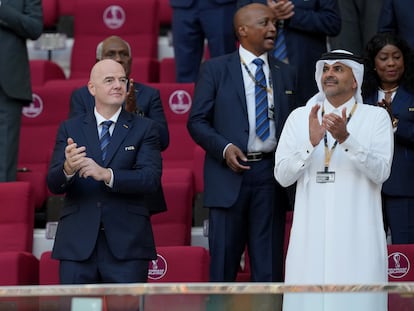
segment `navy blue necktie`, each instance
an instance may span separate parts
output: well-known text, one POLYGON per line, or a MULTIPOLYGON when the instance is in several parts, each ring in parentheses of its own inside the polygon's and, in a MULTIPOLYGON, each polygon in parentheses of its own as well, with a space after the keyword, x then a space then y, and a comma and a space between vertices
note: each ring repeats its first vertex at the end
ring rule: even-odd
POLYGON ((282 21, 280 21, 278 26, 277 35, 273 52, 274 57, 282 61, 287 63, 288 61, 287 49, 286 45, 284 29, 283 28, 284 26, 282 21))
POLYGON ((100 138, 100 144, 102 152, 102 157, 103 161, 105 161, 107 150, 108 145, 110 142, 111 135, 110 134, 109 129, 113 122, 114 121, 106 120, 108 121, 104 121, 101 123, 102 127, 100 138))
POLYGON ((268 108, 267 87, 266 80, 262 66, 263 66, 264 62, 261 58, 257 58, 252 61, 257 67, 255 74, 255 92, 256 114, 256 134, 263 142, 269 137, 269 129, 268 108))

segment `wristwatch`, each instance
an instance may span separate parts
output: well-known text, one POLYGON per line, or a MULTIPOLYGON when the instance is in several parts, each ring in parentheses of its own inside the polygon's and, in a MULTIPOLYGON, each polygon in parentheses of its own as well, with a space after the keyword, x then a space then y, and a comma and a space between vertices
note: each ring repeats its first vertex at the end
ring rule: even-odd
POLYGON ((398 119, 394 117, 392 121, 392 124, 393 128, 396 128, 398 124, 399 119, 398 121, 398 119))

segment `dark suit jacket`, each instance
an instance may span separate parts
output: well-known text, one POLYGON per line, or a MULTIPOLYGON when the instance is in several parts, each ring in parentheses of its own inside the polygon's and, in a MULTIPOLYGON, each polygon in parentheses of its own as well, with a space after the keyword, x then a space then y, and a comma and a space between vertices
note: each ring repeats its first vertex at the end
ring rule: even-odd
MULTIPOLYGON (((134 84, 136 91, 136 100, 139 111, 143 113, 143 115, 155 121, 157 127, 159 132, 161 151, 165 150, 169 144, 169 132, 159 93, 157 89, 134 82, 134 84)), ((71 97, 69 118, 70 117, 87 114, 93 114, 95 103, 94 97, 89 92, 87 86, 84 86, 74 91, 71 97)), ((161 185, 155 194, 150 194, 146 196, 146 201, 152 215, 153 214, 163 212, 167 210, 167 205, 162 187, 161 185)))
MULTIPOLYGON (((157 89, 138 83, 134 82, 136 93, 136 100, 137 106, 144 116, 156 122, 159 130, 161 150, 165 150, 169 144, 169 134, 168 127, 160 97, 160 93, 157 89)), ((69 117, 92 113, 95 105, 94 97, 89 92, 87 86, 84 86, 74 91, 71 96, 69 117)))
POLYGON ((412 3, 411 1, 403 0, 384 0, 383 6, 379 17, 378 24, 378 28, 379 32, 393 32, 397 34, 403 38, 409 43, 412 48, 414 48, 414 38, 413 34, 414 30, 414 17, 412 3))
POLYGON ((30 80, 30 70, 26 45, 26 39, 30 39, 35 40, 40 36, 43 30, 43 25, 41 0, 2 0, 2 4, 0 7, 0 89, 9 97, 25 101, 29 104, 32 100, 32 94, 30 80))
MULTIPOLYGON (((397 130, 394 137, 394 153, 390 176, 388 180, 384 182, 382 190, 387 195, 397 196, 414 197, 412 182, 414 174, 414 94, 408 91, 402 86, 400 86, 392 102, 392 110, 395 117, 399 119, 397 130)), ((364 100, 366 104, 377 105, 378 99, 376 95, 364 100)))
MULTIPOLYGON (((238 196, 243 176, 234 172, 228 168, 223 158, 223 150, 227 144, 233 143, 246 153, 247 149, 249 130, 249 126, 243 78, 241 69, 239 51, 206 61, 201 68, 199 80, 196 84, 192 108, 188 122, 188 129, 194 141, 206 150, 204 175, 205 181, 205 191, 204 196, 205 206, 212 207, 228 207, 232 205, 238 196)), ((276 136, 279 137, 284 123, 290 111, 296 108, 294 94, 296 83, 294 70, 289 66, 269 56, 269 61, 273 84, 274 96, 276 136)))
MULTIPOLYGON (((337 0, 291 0, 295 7, 294 10, 295 14, 290 19, 286 20, 284 25, 287 50, 289 63, 296 67, 299 87, 296 93, 296 99, 300 105, 304 105, 308 99, 318 92, 314 74, 316 61, 327 51, 326 44, 327 36, 335 36, 339 34, 341 26, 341 18, 337 0)), ((238 7, 246 4, 256 2, 266 4, 267 0, 238 0, 238 7)))
POLYGON ((145 118, 136 116, 123 110, 120 115, 114 129, 104 164, 102 158, 95 116, 90 114, 69 119, 60 126, 47 178, 48 187, 54 194, 66 194, 64 205, 62 209, 53 250, 53 257, 57 259, 74 260, 78 261, 87 259, 93 251, 100 228, 100 223, 104 224, 106 237, 110 250, 117 259, 155 259, 156 255, 149 211, 145 204, 144 193, 154 192, 159 188, 162 169, 162 164, 157 131, 154 122, 145 118), (89 157, 93 158, 100 166, 112 168, 114 175, 114 181, 112 189, 92 178, 80 178, 77 174, 68 181, 63 173, 63 166, 65 158, 64 151, 68 137, 72 137, 79 146, 86 146, 86 151, 89 157))

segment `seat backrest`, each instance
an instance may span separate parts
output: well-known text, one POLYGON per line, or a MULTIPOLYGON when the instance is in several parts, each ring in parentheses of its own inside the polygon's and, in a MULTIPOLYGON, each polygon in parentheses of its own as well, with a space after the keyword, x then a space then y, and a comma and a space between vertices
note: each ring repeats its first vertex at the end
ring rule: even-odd
POLYGON ((66 83, 62 82, 63 83, 46 84, 42 86, 33 87, 33 102, 28 106, 23 108, 22 113, 22 121, 20 139, 18 164, 38 163, 46 163, 49 161, 55 142, 57 130, 61 122, 67 118, 69 111, 69 105, 70 97, 76 86, 70 83, 66 83))
POLYGON ((165 247, 157 247, 158 259, 150 262, 149 271, 148 282, 152 283, 155 282, 208 282, 209 274, 209 253, 204 247, 196 246, 167 246, 165 247))
MULTIPOLYGON (((392 244, 387 246, 388 248, 388 278, 389 282, 414 282, 414 244, 392 244)), ((390 293, 388 301, 388 311, 404 311, 413 310, 414 306, 414 301, 411 296, 402 295, 398 293, 390 293)))
POLYGON ((113 35, 120 36, 130 44, 132 57, 158 58, 159 13, 158 11, 159 5, 158 1, 148 0, 89 0, 87 1, 77 1, 75 5, 74 20, 74 41, 71 58, 71 78, 80 78, 89 75, 90 70, 95 62, 96 58, 96 47, 98 43, 107 37, 113 35))
POLYGON ((130 78, 133 78, 135 82, 147 83, 152 82, 159 82, 159 63, 157 59, 151 58, 134 58, 132 62, 130 78))
POLYGON ((53 80, 65 80, 66 78, 65 74, 63 70, 59 65, 52 61, 46 60, 42 60, 30 60, 30 64, 31 82, 32 86, 42 86, 47 82, 53 80))
POLYGON ((192 213, 193 191, 193 177, 191 171, 183 169, 165 169, 163 173, 163 178, 162 182, 164 194, 167 206, 167 211, 152 216, 151 221, 153 229, 156 246, 165 246, 190 245, 191 241, 192 213), (182 180, 176 178, 165 176, 168 175, 181 175, 182 180), (185 180, 183 179, 187 176, 185 180))
POLYGON ((160 4, 160 25, 169 28, 171 28, 172 22, 172 9, 169 0, 159 0, 160 4))
POLYGON ((56 285, 60 284, 59 279, 59 261, 51 257, 52 252, 51 251, 47 251, 43 253, 42 253, 40 258, 39 261, 39 285, 56 285))
POLYGON ((407 281, 414 282, 414 244, 393 244, 388 246, 388 278, 390 282, 403 282, 407 281))
POLYGON ((30 184, 27 182, 5 182, 0 184, 0 251, 15 251, 32 252, 34 219, 34 209, 30 184))
POLYGON ((58 19, 58 0, 42 0, 43 21, 44 28, 51 28, 56 26, 58 19))
POLYGON ((165 114, 169 129, 170 137, 170 143, 168 148, 163 152, 163 156, 165 167, 188 167, 193 169, 193 153, 196 145, 189 134, 186 126, 192 104, 192 100, 194 91, 194 83, 155 83, 150 85, 159 90, 165 114))
POLYGON ((77 0, 58 0, 58 12, 59 16, 73 16, 75 11, 75 4, 77 0))
POLYGON ((163 58, 160 62, 159 81, 162 83, 176 83, 176 65, 175 58, 171 58, 167 57, 168 58, 163 58))

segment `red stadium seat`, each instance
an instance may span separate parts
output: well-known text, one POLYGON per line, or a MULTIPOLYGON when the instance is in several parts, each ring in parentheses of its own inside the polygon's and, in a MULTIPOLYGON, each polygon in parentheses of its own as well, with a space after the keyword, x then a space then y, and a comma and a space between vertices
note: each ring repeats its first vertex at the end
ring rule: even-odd
POLYGON ((43 253, 42 252, 39 262, 39 285, 56 285, 60 284, 59 279, 59 261, 52 258, 51 256, 52 252, 51 251, 47 251, 43 253))
POLYGON ((194 91, 194 83, 154 83, 150 85, 159 90, 166 118, 168 123, 170 135, 170 143, 168 148, 163 152, 163 156, 165 167, 184 167, 193 169, 193 162, 195 143, 189 135, 186 125, 192 103, 192 99, 194 91))
POLYGON ((58 0, 58 12, 59 16, 73 16, 75 11, 75 4, 77 0, 58 0))
POLYGON ((4 183, 0 183, 0 286, 25 285, 34 285, 38 284, 38 261, 32 253, 33 237, 33 229, 34 219, 32 194, 30 184, 26 182, 8 182, 4 183))
POLYGON ((163 189, 167 206, 167 211, 162 213, 151 216, 151 220, 153 227, 155 242, 157 246, 168 246, 191 245, 192 212, 193 192, 193 179, 192 172, 187 169, 164 169, 162 181, 163 189))
POLYGON ((164 58, 160 61, 160 65, 159 80, 162 83, 176 83, 176 67, 175 58, 164 58))
POLYGON ((30 64, 31 82, 32 86, 42 86, 47 82, 53 80, 67 80, 63 70, 59 65, 54 62, 47 60, 30 60, 30 64))
MULTIPOLYGON (((414 282, 414 244, 396 244, 394 245, 388 245, 388 278, 389 282, 414 282)), ((411 296, 395 293, 389 294, 388 309, 390 311, 409 311, 414 310, 414 301, 411 296)))
POLYGON ((160 25, 166 27, 170 28, 172 23, 172 9, 170 5, 169 0, 159 0, 160 4, 160 25))
POLYGON ((67 118, 69 110, 69 102, 72 91, 77 87, 73 84, 69 83, 65 80, 60 83, 45 84, 45 86, 33 87, 33 102, 28 106, 23 108, 22 114, 22 121, 19 145, 18 168, 17 180, 22 181, 29 181, 34 189, 35 207, 40 208, 44 206, 48 193, 46 182, 46 177, 50 159, 54 146, 58 127, 61 122, 67 118))
MULTIPOLYGON (((173 246, 169 247, 157 247, 158 258, 150 263, 149 268, 149 274, 148 283, 175 282, 181 283, 184 282, 208 282, 209 276, 209 253, 205 248, 197 246, 173 246)), ((145 310, 150 311, 163 310, 168 306, 167 310, 174 311, 201 311, 206 310, 204 295, 169 295, 149 295, 145 297, 145 310)))
POLYGON ((58 19, 59 15, 58 8, 58 0, 42 0, 43 21, 44 28, 52 28, 56 26, 58 19))
POLYGON ((159 5, 158 1, 148 0, 90 0, 86 1, 77 1, 75 5, 74 20, 74 41, 71 59, 71 78, 77 78, 88 77, 91 68, 95 62, 96 58, 96 47, 98 43, 107 37, 112 35, 116 35, 121 37, 129 43, 131 47, 131 53, 133 58, 158 58, 159 15, 158 14, 159 5))
POLYGON ((159 82, 159 63, 157 59, 151 58, 134 58, 132 62, 130 78, 133 78, 135 82, 147 83, 152 82, 159 82))

